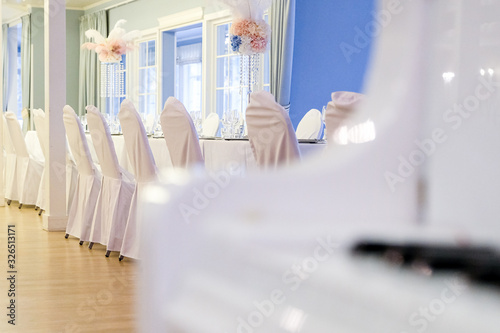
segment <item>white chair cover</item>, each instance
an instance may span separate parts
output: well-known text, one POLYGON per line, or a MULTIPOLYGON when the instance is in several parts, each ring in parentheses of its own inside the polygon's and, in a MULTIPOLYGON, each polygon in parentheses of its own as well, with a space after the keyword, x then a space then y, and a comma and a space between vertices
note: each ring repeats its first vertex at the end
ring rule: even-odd
POLYGON ((68 104, 63 109, 63 119, 70 149, 75 162, 78 173, 74 195, 70 206, 66 234, 79 238, 83 241, 89 241, 95 208, 101 186, 101 174, 92 161, 84 130, 77 115, 68 104))
MULTIPOLYGON (((36 132, 43 155, 46 161, 48 154, 48 143, 46 140, 47 134, 47 130, 45 122, 45 112, 41 109, 33 109, 32 112, 33 120, 36 128, 36 132)), ((45 190, 45 176, 46 170, 45 165, 42 176, 40 184, 37 201, 37 205, 40 209, 45 210, 45 206, 46 202, 44 188, 45 190)))
MULTIPOLYGON (((71 156, 68 145, 67 147, 66 162, 66 202, 67 212, 69 215, 70 206, 73 199, 77 180, 78 172, 76 168, 76 165, 71 156)), ((47 131, 45 123, 45 112, 41 109, 33 109, 32 114, 38 139, 45 159, 47 159, 48 154, 47 131)), ((45 177, 46 167, 44 166, 39 189, 36 206, 40 207, 40 209, 45 210, 46 199, 45 198, 45 177)))
POLYGON ((250 101, 246 111, 246 119, 248 130, 248 135, 256 161, 260 168, 270 170, 274 169, 281 164, 289 164, 300 159, 300 154, 297 139, 289 117, 284 108, 276 102, 274 98, 269 92, 263 91, 251 93, 250 101))
MULTIPOLYGON (((443 45, 460 47, 453 55, 457 66, 463 66, 461 60, 476 59, 477 65, 467 64, 463 68, 471 73, 455 89, 469 95, 454 102, 463 103, 474 90, 462 89, 479 77, 478 69, 484 58, 472 56, 483 42, 478 39, 471 45, 465 44, 460 33, 479 32, 482 25, 470 20, 472 12, 462 15, 463 8, 450 1, 419 1, 403 0, 398 15, 392 15, 390 23, 382 30, 375 49, 374 69, 369 76, 367 99, 354 116, 363 119, 370 117, 377 131, 375 139, 362 145, 336 146, 321 156, 316 156, 273 174, 248 175, 245 179, 215 180, 209 177, 191 182, 184 186, 155 188, 150 202, 141 209, 144 220, 151 223, 146 232, 143 250, 150 254, 140 263, 140 331, 205 332, 356 332, 396 332, 416 330, 408 325, 408 318, 442 293, 446 285, 439 277, 417 277, 370 261, 359 264, 341 246, 350 247, 351 236, 397 237, 401 235, 397 230, 404 226, 416 226, 419 219, 417 201, 418 168, 403 175, 394 190, 387 181, 387 173, 403 169, 401 159, 416 154, 415 140, 420 137, 425 110, 419 103, 424 97, 441 100, 445 94, 432 90, 443 86, 443 70, 429 71, 425 61, 431 59, 429 49, 448 51, 443 45), (456 23, 439 24, 444 16, 456 23), (450 41, 450 27, 456 28, 454 38, 450 41), (208 186, 221 190, 202 193, 208 186), (432 37, 433 29, 439 29, 439 34, 432 37), (448 17, 452 8, 458 13, 448 17), (408 43, 408 38, 418 42, 408 43)), ((495 332, 500 325, 498 297, 491 295, 486 303, 496 309, 486 314, 483 304, 489 291, 467 289, 467 300, 456 302, 441 312, 438 320, 428 324, 426 332, 495 332)), ((430 129, 441 129, 443 112, 454 103, 446 103, 444 108, 431 113, 435 120, 430 129)), ((494 198, 498 198, 498 153, 494 170, 490 171, 491 180, 496 187, 494 198)), ((446 56, 435 60, 444 67, 451 65, 446 56)), ((463 244, 463 230, 458 228, 455 239, 463 244)), ((488 216, 497 228, 499 213, 488 216)), ((473 113, 487 115, 481 104, 473 113)), ((458 144, 449 148, 462 153, 458 144)), ((485 13, 485 8, 478 8, 476 12, 485 13)), ((494 235, 498 247, 498 231, 494 235)), ((469 7, 473 2, 460 3, 469 7)), ((497 153, 500 140, 495 143, 497 153)))
POLYGON ((327 135, 327 139, 331 142, 335 133, 335 132, 350 115, 359 105, 363 101, 365 96, 359 93, 343 91, 333 92, 331 96, 333 100, 328 103, 326 110, 325 121, 327 135))
POLYGON ((162 130, 164 135, 173 166, 179 168, 186 168, 204 163, 196 130, 189 114, 182 103, 174 97, 169 97, 166 102, 160 117, 162 130))
POLYGON ((139 253, 141 229, 144 225, 137 222, 137 201, 141 200, 144 189, 147 185, 157 180, 157 170, 151 149, 148 140, 145 128, 138 113, 130 100, 126 99, 122 102, 120 111, 118 115, 120 122, 124 138, 129 161, 132 165, 136 182, 135 188, 130 207, 129 217, 127 222, 120 254, 122 256, 139 259, 139 253))
POLYGON ((217 113, 213 112, 207 116, 203 122, 202 127, 202 136, 205 137, 215 137, 219 128, 220 120, 220 119, 217 113))
POLYGON ((28 108, 24 108, 21 112, 22 120, 23 118, 22 127, 22 133, 26 134, 27 132, 31 130, 30 116, 31 118, 30 112, 28 108))
POLYGON ((6 112, 5 117, 9 131, 10 136, 16 155, 17 190, 19 195, 19 203, 27 205, 35 205, 37 199, 43 168, 43 161, 35 160, 28 152, 22 131, 18 121, 14 113, 10 112, 6 112))
MULTIPOLYGON (((35 128, 42 152, 44 156, 45 160, 47 160, 48 152, 48 147, 45 137, 46 139, 45 113, 40 109, 33 109, 32 112, 33 120, 35 128)), ((45 178, 46 168, 44 164, 44 167, 41 178, 37 199, 36 206, 45 211, 45 178)))
POLYGON ((297 139, 314 139, 318 140, 322 138, 324 126, 322 119, 322 116, 320 111, 316 109, 312 109, 306 113, 298 124, 296 132, 297 139))
POLYGON ((109 129, 104 117, 96 107, 92 106, 87 106, 87 121, 93 145, 100 163, 102 174, 102 184, 97 202, 91 230, 90 241, 94 243, 99 243, 107 246, 107 251, 120 251, 122 243, 130 208, 131 201, 135 185, 132 175, 120 167, 118 162, 116 153, 109 129))
POLYGON ((4 172, 5 178, 5 198, 8 200, 18 201, 19 197, 17 181, 17 162, 16 155, 14 147, 11 140, 9 131, 6 120, 4 115, 2 115, 4 118, 4 134, 3 132, 5 155, 5 168, 4 172))
POLYGON ((71 153, 68 142, 66 139, 66 152, 67 150, 66 159, 66 192, 67 206, 67 210, 68 216, 71 209, 71 205, 73 201, 76 191, 78 172, 74 158, 71 153))

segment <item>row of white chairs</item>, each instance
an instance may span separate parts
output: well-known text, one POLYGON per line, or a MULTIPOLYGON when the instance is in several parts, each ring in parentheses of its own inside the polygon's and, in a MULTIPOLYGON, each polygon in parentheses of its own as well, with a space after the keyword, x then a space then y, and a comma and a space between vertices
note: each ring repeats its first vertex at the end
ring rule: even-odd
POLYGON ((31 154, 26 145, 22 131, 16 116, 11 112, 4 113, 4 121, 6 125, 3 132, 5 153, 5 197, 9 205, 13 201, 19 201, 19 209, 24 205, 33 205, 37 204, 40 184, 44 167, 44 160, 36 157, 31 154))
MULTIPOLYGON (((158 180, 158 171, 149 144, 146 131, 139 115, 131 101, 123 100, 118 116, 123 132, 127 154, 133 170, 133 176, 119 165, 109 128, 104 117, 95 106, 87 106, 87 123, 100 168, 93 163, 83 128, 75 112, 68 105, 64 109, 64 121, 69 141, 79 172, 77 189, 69 215, 66 237, 73 236, 80 239, 80 245, 87 241, 91 249, 96 242, 107 246, 106 257, 113 251, 120 251, 120 261, 125 257, 139 259, 139 239, 142 224, 136 219, 137 201, 146 186, 158 180)), ((174 167, 185 168, 204 163, 193 122, 182 103, 172 97, 168 99, 161 115, 161 125, 174 167)))
MULTIPOLYGON (((126 99, 122 104, 118 117, 122 127, 127 152, 134 176, 119 165, 109 128, 103 116, 95 106, 87 106, 87 118, 90 134, 99 164, 94 166, 83 127, 77 115, 69 105, 64 108, 64 120, 69 146, 67 157, 67 203, 69 219, 65 237, 71 235, 80 239, 80 245, 87 241, 91 249, 96 242, 107 246, 106 257, 113 251, 120 251, 120 261, 124 257, 139 258, 138 236, 141 227, 135 217, 137 201, 146 185, 157 180, 157 170, 143 123, 132 102, 126 99)), ((289 164, 301 159, 296 135, 287 112, 274 99, 270 93, 263 91, 253 93, 246 112, 249 140, 257 163, 262 169, 271 170, 283 164, 289 164)), ((16 173, 16 177, 8 176, 7 180, 17 180, 17 187, 12 183, 7 185, 6 196, 9 200, 18 200, 20 204, 35 205, 40 208, 40 214, 45 208, 43 166, 43 161, 36 161, 28 152, 17 120, 13 113, 7 113, 6 118, 10 135, 6 142, 7 160, 6 174, 16 173), (31 184, 32 190, 23 189, 24 184, 31 184)), ((194 123, 182 103, 172 97, 167 100, 160 118, 162 128, 173 166, 179 168, 187 168, 204 163, 194 123)), ((362 98, 360 94, 342 92, 332 94, 333 102, 329 103, 325 118, 328 128, 338 127, 349 111, 362 98)), ((47 156, 48 146, 46 140, 45 115, 42 110, 33 110, 34 120, 43 153, 47 156)), ((320 111, 309 113, 304 117, 322 121, 320 111)), ((299 125, 298 130, 312 130, 299 125)))

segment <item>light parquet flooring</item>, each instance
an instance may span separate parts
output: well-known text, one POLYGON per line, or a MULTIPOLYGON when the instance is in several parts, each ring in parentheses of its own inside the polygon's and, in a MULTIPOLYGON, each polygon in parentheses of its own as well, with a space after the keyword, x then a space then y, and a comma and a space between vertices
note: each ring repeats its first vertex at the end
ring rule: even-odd
POLYGON ((86 243, 80 247, 78 239, 71 237, 65 240, 63 232, 47 232, 41 228, 41 219, 33 207, 17 208, 17 203, 13 202, 11 206, 0 207, 0 259, 2 270, 0 274, 0 332, 57 332, 72 333, 95 332, 135 332, 135 286, 138 263, 126 258, 122 262, 118 262, 118 253, 112 253, 109 258, 105 258, 105 247, 96 243, 91 251, 86 243), (7 228, 10 224, 15 225, 16 238, 16 326, 8 325, 9 288, 7 255, 7 228))

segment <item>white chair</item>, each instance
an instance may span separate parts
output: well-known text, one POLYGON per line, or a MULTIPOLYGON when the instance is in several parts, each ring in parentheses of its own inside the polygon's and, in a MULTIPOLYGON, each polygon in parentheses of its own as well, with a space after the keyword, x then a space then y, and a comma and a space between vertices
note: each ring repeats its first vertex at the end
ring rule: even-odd
POLYGON ((119 260, 121 261, 124 257, 139 259, 139 253, 141 229, 144 225, 137 222, 137 201, 142 199, 144 189, 149 184, 157 181, 157 170, 154 159, 148 140, 145 128, 142 122, 139 114, 130 100, 126 99, 122 103, 118 116, 121 126, 124 138, 129 161, 131 163, 136 182, 134 193, 131 201, 130 210, 121 248, 119 260))
POLYGON ((16 155, 14 147, 11 140, 8 127, 6 122, 7 122, 4 115, 2 115, 4 118, 4 129, 3 136, 4 140, 5 158, 5 168, 4 172, 5 178, 5 197, 7 200, 7 204, 10 205, 12 201, 19 201, 19 195, 17 185, 17 178, 16 155))
POLYGON ((97 202, 91 230, 89 248, 92 248, 94 242, 107 246, 106 257, 109 257, 111 251, 120 251, 122 246, 123 238, 129 214, 131 202, 135 186, 133 176, 119 165, 116 153, 108 125, 100 111, 95 106, 87 106, 87 120, 93 145, 100 163, 102 174, 102 183, 97 202))
POLYGON ((5 117, 9 131, 10 137, 15 150, 16 158, 17 189, 19 196, 19 209, 24 205, 35 205, 36 203, 41 177, 43 170, 43 161, 35 160, 28 152, 22 131, 18 121, 14 113, 10 112, 6 112, 5 117))
POLYGON ((23 108, 22 112, 21 110, 21 115, 23 120, 22 125, 22 132, 25 134, 29 131, 31 130, 31 126, 30 117, 31 119, 30 110, 27 108, 23 108))
POLYGON ((179 168, 188 168, 205 163, 202 155, 196 130, 193 123, 192 119, 182 103, 174 97, 169 97, 166 102, 160 117, 161 125, 164 136, 166 142, 173 166, 179 168))
POLYGON ((71 235, 80 239, 80 245, 89 240, 96 204, 101 186, 101 174, 97 167, 93 163, 84 130, 77 115, 68 104, 63 109, 63 119, 67 137, 72 156, 75 160, 78 173, 74 195, 70 206, 65 238, 67 238, 71 235))
POLYGON ((71 152, 68 141, 66 140, 66 193, 67 207, 66 205, 68 216, 70 211, 71 207, 76 191, 77 181, 78 175, 78 171, 75 160, 71 152))
POLYGON ((296 136, 288 114, 282 106, 278 104, 270 93, 265 91, 259 91, 251 94, 249 103, 246 112, 246 120, 248 131, 249 140, 254 154, 255 159, 260 168, 264 170, 272 170, 281 165, 288 165, 300 159, 300 153, 296 136))
MULTIPOLYGON (((67 141, 66 142, 67 146, 66 163, 66 201, 67 213, 69 214, 70 207, 74 194, 77 180, 78 172, 77 168, 69 149, 67 141)), ((33 109, 32 112, 33 119, 41 149, 45 159, 47 159, 48 154, 47 131, 45 121, 45 112, 41 109, 33 109)), ((45 210, 45 177, 46 167, 44 166, 38 194, 36 207, 40 208, 39 215, 45 210)))
POLYGON ((344 91, 340 91, 336 92, 333 92, 331 96, 333 100, 329 102, 326 109, 325 120, 326 129, 328 142, 331 143, 336 132, 342 125, 345 121, 355 110, 364 99, 364 95, 359 93, 344 91))
MULTIPOLYGON (((468 46, 459 31, 479 33, 480 22, 471 21, 474 13, 459 14, 464 8, 448 1, 403 1, 401 10, 381 32, 374 57, 366 101, 353 116, 363 119, 371 118, 377 130, 376 139, 361 145, 336 146, 320 156, 316 156, 276 173, 252 175, 218 185, 212 178, 195 179, 183 186, 156 187, 150 200, 141 209, 143 220, 151 223, 145 234, 143 252, 152 254, 144 258, 141 268, 139 318, 141 331, 204 332, 338 332, 403 331, 408 328, 408 318, 422 306, 439 297, 446 286, 446 278, 431 276, 419 277, 369 261, 356 261, 346 252, 355 236, 398 237, 400 228, 423 225, 418 212, 418 178, 422 170, 407 173, 394 192, 383 175, 401 169, 401 157, 413 156, 418 149, 414 142, 422 133, 422 119, 426 110, 418 102, 443 98, 444 93, 432 91, 443 87, 442 68, 429 72, 430 50, 448 52, 449 48, 442 48, 444 39, 453 50, 457 61, 454 66, 466 71, 454 76, 465 81, 452 86, 464 94, 458 103, 472 99, 471 90, 463 89, 479 77, 478 69, 484 58, 471 55, 480 50, 480 39, 468 46), (450 11, 454 6, 458 13, 450 17, 445 29, 439 23, 450 11), (221 190, 209 198, 201 191, 209 186, 221 190), (449 40, 451 26, 457 34, 449 40), (419 43, 407 43, 408 37, 419 43), (432 27, 440 32, 434 37, 432 27), (461 60, 478 61, 464 64, 461 60), (425 15, 435 11, 435 16, 425 15)), ((488 293, 486 288, 467 290, 466 306, 448 306, 439 319, 429 324, 427 332, 495 332, 500 325, 498 296, 488 297, 487 305, 496 308, 486 315, 482 301, 488 293)), ((499 198, 498 173, 500 140, 490 140, 492 150, 487 154, 495 164, 489 175, 494 187, 489 188, 494 196, 478 196, 482 201, 498 210, 487 198, 499 198)), ((444 108, 431 113, 435 121, 429 129, 441 129, 444 108)), ((488 215, 498 245, 498 213, 488 215)), ((449 67, 449 56, 434 60, 443 67, 449 67)), ((461 147, 467 138, 451 148, 464 157, 461 147)), ((463 243, 463 228, 458 228, 455 240, 463 243)), ((476 109, 474 115, 489 116, 485 109, 476 109)), ((497 123, 490 133, 499 136, 497 123)), ((484 12, 485 8, 479 8, 476 14, 484 12)), ((450 173, 450 167, 439 171, 450 173)))
POLYGON ((297 127, 296 132, 297 139, 306 139, 317 140, 321 139, 323 135, 324 125, 322 120, 322 116, 320 111, 316 109, 312 109, 306 113, 303 117, 299 123, 297 127))
POLYGON ((215 137, 219 128, 220 123, 220 119, 217 113, 213 112, 207 116, 203 122, 202 127, 202 136, 205 137, 215 137))
MULTIPOLYGON (((46 140, 46 136, 47 134, 45 124, 45 113, 40 109, 33 109, 32 112, 35 128, 42 152, 44 156, 45 160, 47 160, 48 152, 48 146, 46 140)), ((45 175, 46 169, 45 165, 44 165, 37 197, 36 206, 40 209, 39 216, 45 209, 45 175)))

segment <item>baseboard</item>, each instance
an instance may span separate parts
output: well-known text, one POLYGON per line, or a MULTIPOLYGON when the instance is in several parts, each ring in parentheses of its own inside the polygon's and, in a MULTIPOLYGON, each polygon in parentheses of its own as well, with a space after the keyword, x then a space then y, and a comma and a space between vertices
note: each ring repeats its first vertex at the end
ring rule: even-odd
POLYGON ((67 216, 59 217, 49 216, 44 213, 42 219, 42 228, 47 231, 65 231, 67 226, 68 218, 67 216))

